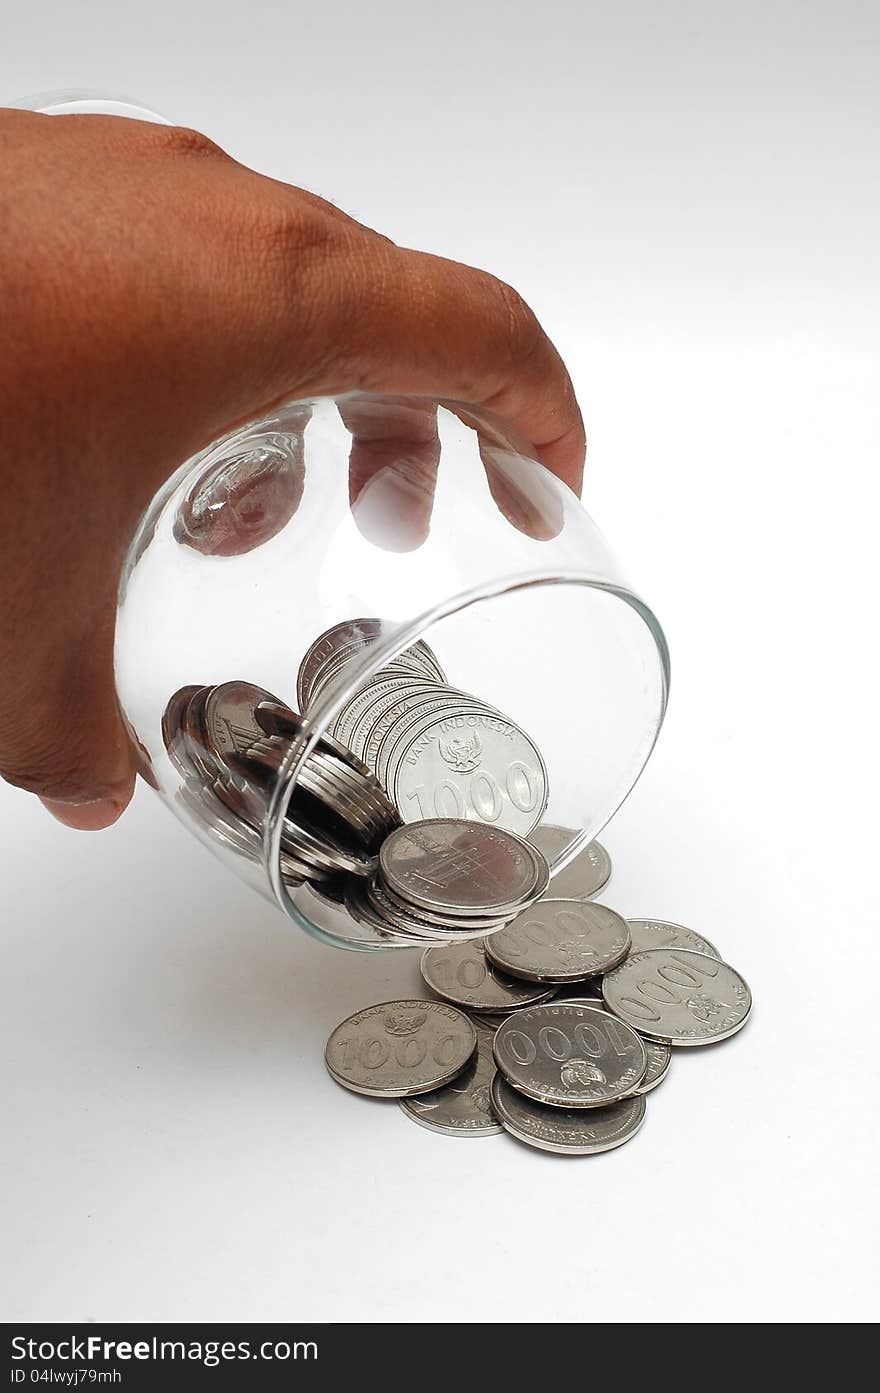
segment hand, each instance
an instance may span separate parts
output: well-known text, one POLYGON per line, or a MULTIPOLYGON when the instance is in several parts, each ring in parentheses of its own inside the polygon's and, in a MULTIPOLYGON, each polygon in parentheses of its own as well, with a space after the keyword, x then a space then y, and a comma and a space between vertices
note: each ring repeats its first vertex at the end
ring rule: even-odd
MULTIPOLYGON (((121 564, 138 519, 156 490, 181 461, 222 433, 288 399, 353 390, 450 398, 492 409, 533 443, 545 464, 578 491, 584 455, 583 425, 566 368, 530 310, 511 288, 486 273, 438 257, 402 249, 315 196, 246 170, 197 132, 109 117, 40 115, 6 110, 0 113, 0 297, 4 309, 5 354, 0 374, 0 650, 0 775, 40 796, 53 813, 70 826, 90 829, 110 825, 129 802, 134 784, 133 756, 116 707, 112 662, 116 594, 121 564)), ((353 422, 352 491, 375 443, 359 434, 353 422)))

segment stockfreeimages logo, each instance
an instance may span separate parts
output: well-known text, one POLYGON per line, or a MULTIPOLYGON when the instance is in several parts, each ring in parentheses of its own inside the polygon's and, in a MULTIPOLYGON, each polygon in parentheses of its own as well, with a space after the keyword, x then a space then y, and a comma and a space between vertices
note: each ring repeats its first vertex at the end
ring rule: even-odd
MULTIPOLYGON (((98 1363, 179 1361, 200 1363, 206 1367, 215 1367, 220 1364, 248 1360, 269 1361, 318 1360, 318 1346, 316 1341, 265 1341, 256 1346, 249 1341, 162 1340, 155 1337, 143 1340, 108 1340, 98 1334, 85 1337, 73 1336, 54 1341, 14 1336, 11 1341, 12 1360, 32 1364, 60 1362, 93 1366, 98 1363)), ((84 1367, 77 1370, 67 1370, 64 1382, 69 1386, 96 1381, 96 1369, 84 1367)), ((30 1377, 27 1368, 16 1367, 12 1371, 12 1383, 25 1382, 30 1377)))

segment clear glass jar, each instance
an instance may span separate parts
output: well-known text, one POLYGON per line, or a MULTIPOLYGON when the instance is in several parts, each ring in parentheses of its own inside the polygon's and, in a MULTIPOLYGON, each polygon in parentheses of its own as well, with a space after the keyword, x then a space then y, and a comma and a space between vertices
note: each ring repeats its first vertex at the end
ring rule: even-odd
MULTIPOLYGON (((450 685, 486 703, 531 737, 546 770, 546 807, 527 760, 496 758, 488 770, 456 746, 456 726, 448 727, 439 774, 407 774, 398 792, 403 820, 462 814, 525 834, 533 818, 560 829, 549 859, 559 869, 598 833, 634 785, 651 751, 665 712, 669 671, 666 645, 655 615, 627 585, 597 528, 576 498, 502 421, 453 402, 351 394, 288 404, 220 440, 183 465, 156 496, 133 540, 121 583, 115 640, 118 695, 147 777, 182 822, 220 857, 312 935, 341 946, 368 950, 382 945, 308 885, 291 885, 282 870, 283 822, 307 758, 363 685, 417 644, 426 642, 450 685), (309 699, 307 735, 292 745, 270 782, 264 814, 243 842, 205 813, 166 743, 168 702, 184 689, 240 680, 257 685, 298 711, 306 693, 296 679, 306 654, 325 682, 309 699)), ((460 739, 472 743, 475 727, 462 712, 460 739)))
MULTIPOLYGON (((381 696, 379 734, 397 741, 381 767, 399 770, 407 749, 413 754, 397 787, 402 818, 463 815, 523 833, 540 820, 542 849, 557 871, 595 837, 630 791, 650 755, 665 713, 670 665, 664 636, 651 610, 627 584, 600 533, 579 502, 504 422, 457 403, 350 394, 290 404, 231 433, 183 465, 153 500, 131 545, 121 582, 116 632, 116 676, 120 704, 140 757, 141 772, 181 821, 219 857, 314 937, 362 951, 395 945, 392 937, 373 934, 315 886, 293 883, 284 859, 285 818, 311 756, 340 714, 351 712, 360 687, 396 661, 412 675, 412 646, 425 643, 451 686, 498 711, 501 729, 467 701, 448 718, 444 739, 429 743, 430 698, 381 696), (172 729, 189 691, 237 680, 257 685, 298 711, 308 695, 307 723, 242 819, 200 787, 200 769, 183 760, 172 729), (504 730, 525 732, 535 758, 504 757, 504 730), (328 679, 311 694, 297 681, 304 659, 328 679), (419 750, 430 746, 434 769, 420 774, 419 750), (480 741, 502 747, 484 760, 480 741)), ((135 102, 73 90, 24 99, 16 105, 48 114, 98 113, 166 123, 165 118, 135 102)))

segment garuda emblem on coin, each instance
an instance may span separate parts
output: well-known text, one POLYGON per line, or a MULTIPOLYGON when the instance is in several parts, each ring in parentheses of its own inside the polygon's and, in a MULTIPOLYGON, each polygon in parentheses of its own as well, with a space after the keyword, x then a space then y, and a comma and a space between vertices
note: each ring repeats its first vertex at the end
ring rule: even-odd
POLYGON ((593 1083, 602 1084, 606 1082, 606 1077, 604 1073, 599 1067, 584 1059, 572 1059, 564 1063, 560 1072, 561 1082, 565 1088, 579 1088, 593 1083))
POLYGON ((708 1022, 712 1016, 719 1014, 724 1009, 728 1009, 726 1003, 720 1002, 705 993, 687 999, 685 1005, 697 1019, 704 1023, 708 1022))
POLYGON ((471 737, 464 739, 460 737, 453 737, 449 741, 439 740, 439 752, 446 763, 451 767, 454 772, 467 773, 473 771, 479 766, 482 756, 482 747, 478 734, 474 733, 471 737))
POLYGON ((411 1034, 420 1029, 427 1019, 427 1012, 416 1012, 405 1014, 397 1012, 391 1012, 385 1018, 385 1031, 394 1035, 403 1036, 411 1034))

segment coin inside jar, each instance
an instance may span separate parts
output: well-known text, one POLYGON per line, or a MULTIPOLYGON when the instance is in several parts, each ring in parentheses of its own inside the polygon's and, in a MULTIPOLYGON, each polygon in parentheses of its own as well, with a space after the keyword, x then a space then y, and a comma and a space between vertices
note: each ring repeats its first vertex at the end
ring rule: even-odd
POLYGON ((751 1010, 751 993, 743 978, 729 965, 708 955, 680 949, 660 949, 631 954, 618 968, 603 978, 603 995, 607 1008, 647 1038, 679 1046, 699 1046, 729 1037, 744 1026, 751 1010))
POLYGON ((513 913, 545 890, 550 871, 541 853, 514 834, 476 822, 456 819, 434 819, 404 826, 388 836, 380 849, 380 870, 390 889, 398 896, 434 912, 453 912, 456 916, 499 917, 513 913))
POLYGON ((518 1091, 545 1105, 575 1108, 599 1107, 629 1095, 643 1081, 647 1068, 646 1046, 634 1030, 608 1013, 577 1002, 553 1002, 522 1009, 506 1019, 496 1032, 494 1043, 496 1063, 508 1082, 518 1091))
POLYGON ((467 941, 429 948, 423 953, 420 966, 423 979, 431 990, 444 999, 475 1012, 505 1012, 550 999, 555 993, 555 988, 521 981, 500 972, 487 958, 480 943, 467 941))
POLYGON ((561 983, 580 980, 609 971, 624 959, 630 947, 630 935, 625 919, 605 906, 585 901, 544 898, 517 916, 504 928, 486 940, 486 954, 493 963, 507 973, 532 981, 561 983))
POLYGON ((377 1004, 354 1014, 337 1026, 328 1039, 324 1057, 328 1070, 336 1081, 352 1091, 379 1097, 404 1097, 428 1092, 450 1081, 463 1069, 473 1054, 477 1044, 475 1028, 463 1013, 442 1002, 423 1000, 401 1000, 377 1004))

